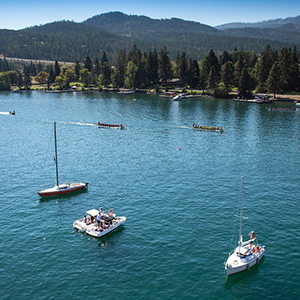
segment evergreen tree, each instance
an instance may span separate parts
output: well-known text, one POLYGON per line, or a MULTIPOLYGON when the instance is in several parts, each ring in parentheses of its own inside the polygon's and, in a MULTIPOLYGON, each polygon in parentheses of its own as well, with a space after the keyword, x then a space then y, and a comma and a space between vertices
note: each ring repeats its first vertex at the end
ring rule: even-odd
POLYGON ((247 67, 246 62, 242 54, 243 53, 239 53, 237 60, 234 66, 234 80, 235 84, 239 89, 239 85, 242 72, 245 67, 247 67))
POLYGON ((80 77, 80 73, 81 67, 79 61, 77 60, 75 64, 75 74, 77 78, 77 81, 80 77))
POLYGON ((190 58, 189 61, 188 65, 187 78, 187 83, 190 87, 191 89, 197 87, 199 83, 200 73, 199 65, 197 61, 190 58))
POLYGON ((105 64, 103 63, 108 63, 109 62, 105 51, 104 50, 101 61, 101 65, 105 64))
POLYGON ((123 49, 119 51, 116 58, 115 67, 118 71, 114 73, 115 79, 117 86, 122 87, 124 86, 124 82, 126 66, 126 51, 123 49))
POLYGON ((59 64, 57 60, 55 60, 54 69, 54 77, 56 78, 61 72, 61 70, 59 64))
POLYGON ((31 80, 29 69, 30 68, 26 67, 24 69, 24 86, 26 90, 30 89, 31 85, 32 85, 31 80))
POLYGON ((276 95, 276 91, 277 93, 280 89, 280 70, 279 63, 276 61, 273 65, 270 71, 270 73, 266 83, 266 86, 269 92, 272 93, 273 93, 275 99, 276 95))
POLYGON ((219 58, 220 65, 222 66, 226 63, 230 61, 232 62, 232 55, 230 55, 226 50, 224 51, 223 51, 219 58))
POLYGON ((49 74, 48 83, 50 84, 55 82, 55 76, 54 72, 53 67, 51 64, 49 70, 49 74))
POLYGON ((101 66, 102 83, 104 86, 108 86, 110 84, 111 74, 111 66, 108 61, 105 61, 101 66))
POLYGON ((290 91, 299 91, 300 80, 299 75, 300 77, 299 70, 299 54, 295 45, 294 47, 291 54, 290 73, 290 80, 291 78, 290 85, 290 91))
POLYGON ((220 67, 218 59, 215 54, 215 53, 212 48, 206 57, 204 58, 202 66, 203 74, 204 72, 204 77, 208 80, 210 73, 214 77, 213 81, 218 81, 220 77, 220 67), (212 70, 213 67, 213 72, 212 70))
POLYGON ((238 88, 239 93, 239 97, 246 98, 252 97, 251 96, 251 85, 250 78, 249 74, 247 70, 247 67, 245 66, 242 71, 239 83, 239 90, 238 88))
POLYGON ((216 89, 219 79, 218 73, 214 66, 211 66, 210 72, 209 73, 207 82, 208 84, 208 88, 212 89, 214 92, 215 94, 216 89))
POLYGON ((136 76, 138 69, 136 65, 135 65, 133 61, 129 61, 127 65, 125 76, 125 87, 127 88, 131 88, 135 89, 136 87, 136 76))
POLYGON ((84 62, 84 69, 86 69, 90 72, 92 72, 93 64, 93 63, 89 55, 86 55, 84 62))
POLYGON ((273 65, 276 60, 276 53, 272 51, 270 46, 268 45, 267 44, 266 51, 262 52, 259 60, 257 74, 257 78, 256 78, 258 85, 257 90, 261 92, 265 92, 266 90, 266 81, 269 75, 269 73, 273 65))
POLYGON ((161 49, 159 55, 159 77, 162 81, 163 84, 166 84, 168 79, 171 79, 172 77, 172 68, 171 64, 166 47, 165 47, 161 49))
POLYGON ((153 52, 150 50, 145 62, 148 76, 149 82, 153 85, 159 84, 158 83, 158 56, 155 48, 153 51, 153 52))
POLYGON ((101 68, 100 63, 97 57, 96 56, 94 70, 94 74, 97 76, 99 76, 101 72, 101 68))
POLYGON ((23 77, 21 72, 20 71, 18 77, 18 81, 17 85, 20 90, 22 88, 24 84, 23 77))
POLYGON ((234 86, 234 76, 233 65, 231 61, 227 61, 223 66, 222 64, 221 73, 221 81, 223 84, 227 93, 231 90, 232 86, 234 86))
POLYGON ((37 72, 35 64, 31 61, 30 64, 30 68, 29 66, 30 70, 30 75, 32 76, 36 76, 37 74, 37 72))
POLYGON ((184 87, 185 85, 186 87, 187 81, 188 63, 187 61, 186 54, 184 51, 180 57, 179 61, 178 72, 179 78, 184 87))

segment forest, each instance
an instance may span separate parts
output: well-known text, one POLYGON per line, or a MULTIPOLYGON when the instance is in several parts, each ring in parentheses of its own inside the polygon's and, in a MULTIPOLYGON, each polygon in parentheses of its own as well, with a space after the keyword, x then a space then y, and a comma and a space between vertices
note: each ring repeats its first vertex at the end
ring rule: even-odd
POLYGON ((198 91, 205 92, 218 97, 228 97, 233 90, 237 91, 238 95, 242 97, 251 97, 253 92, 272 93, 270 94, 300 92, 299 53, 296 47, 290 48, 284 47, 279 52, 268 45, 259 56, 254 52, 240 50, 236 49, 232 52, 223 51, 219 56, 212 48, 199 62, 196 58, 189 57, 185 52, 177 53, 175 60, 171 60, 167 48, 163 47, 158 51, 154 49, 144 53, 134 44, 128 52, 124 49, 120 49, 116 56, 114 64, 109 60, 105 51, 100 58, 87 55, 83 61, 77 61, 72 64, 59 64, 57 60, 52 64, 43 64, 39 62, 24 63, 24 61, 10 61, 5 58, 0 59, 0 90, 10 90, 12 85, 24 89, 30 89, 33 80, 42 85, 46 89, 68 89, 74 85, 80 86, 83 90, 91 88, 100 90, 108 88, 117 89, 121 88, 160 91, 166 91, 172 87, 171 82, 177 79, 177 86, 184 90, 198 91))

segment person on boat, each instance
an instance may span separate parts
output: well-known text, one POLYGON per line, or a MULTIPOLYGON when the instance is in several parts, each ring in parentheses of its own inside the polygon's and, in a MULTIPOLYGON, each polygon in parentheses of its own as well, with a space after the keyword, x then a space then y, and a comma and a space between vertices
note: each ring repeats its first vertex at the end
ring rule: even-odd
POLYGON ((87 218, 85 214, 84 219, 84 223, 87 223, 87 218))
POLYGON ((255 233, 256 232, 252 231, 249 233, 250 239, 254 239, 255 237, 255 233))
POLYGON ((106 229, 110 226, 106 224, 104 220, 102 220, 101 222, 101 226, 100 224, 101 228, 103 228, 105 230, 106 229))
POLYGON ((104 212, 103 213, 103 208, 101 207, 100 206, 99 211, 102 216, 104 212))
POLYGON ((102 216, 100 212, 99 211, 97 218, 97 222, 98 228, 101 224, 101 216, 102 216))

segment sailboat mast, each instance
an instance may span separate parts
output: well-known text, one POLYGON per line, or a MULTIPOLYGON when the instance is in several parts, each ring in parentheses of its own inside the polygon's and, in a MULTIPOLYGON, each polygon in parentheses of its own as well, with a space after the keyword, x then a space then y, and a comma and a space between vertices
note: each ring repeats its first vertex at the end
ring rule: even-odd
POLYGON ((240 226, 239 239, 240 237, 239 244, 239 251, 240 253, 240 248, 242 245, 242 221, 243 215, 242 217, 243 213, 243 201, 244 185, 244 176, 242 176, 242 188, 241 201, 241 205, 240 220, 240 226))
POLYGON ((54 122, 54 131, 55 147, 55 155, 56 171, 56 176, 57 186, 59 186, 59 181, 58 170, 58 166, 57 151, 57 144, 56 129, 56 122, 54 122))

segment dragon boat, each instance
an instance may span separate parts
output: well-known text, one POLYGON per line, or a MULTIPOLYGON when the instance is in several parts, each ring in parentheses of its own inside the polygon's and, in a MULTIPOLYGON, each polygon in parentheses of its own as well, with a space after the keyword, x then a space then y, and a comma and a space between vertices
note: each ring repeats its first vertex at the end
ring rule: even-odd
POLYGON ((100 120, 97 124, 98 127, 101 128, 108 128, 119 129, 123 129, 125 128, 124 125, 120 124, 115 124, 101 123, 100 120))
POLYGON ((221 126, 218 127, 214 126, 203 126, 195 124, 193 124, 193 129, 203 131, 208 131, 221 132, 222 134, 223 130, 223 127, 221 126))

